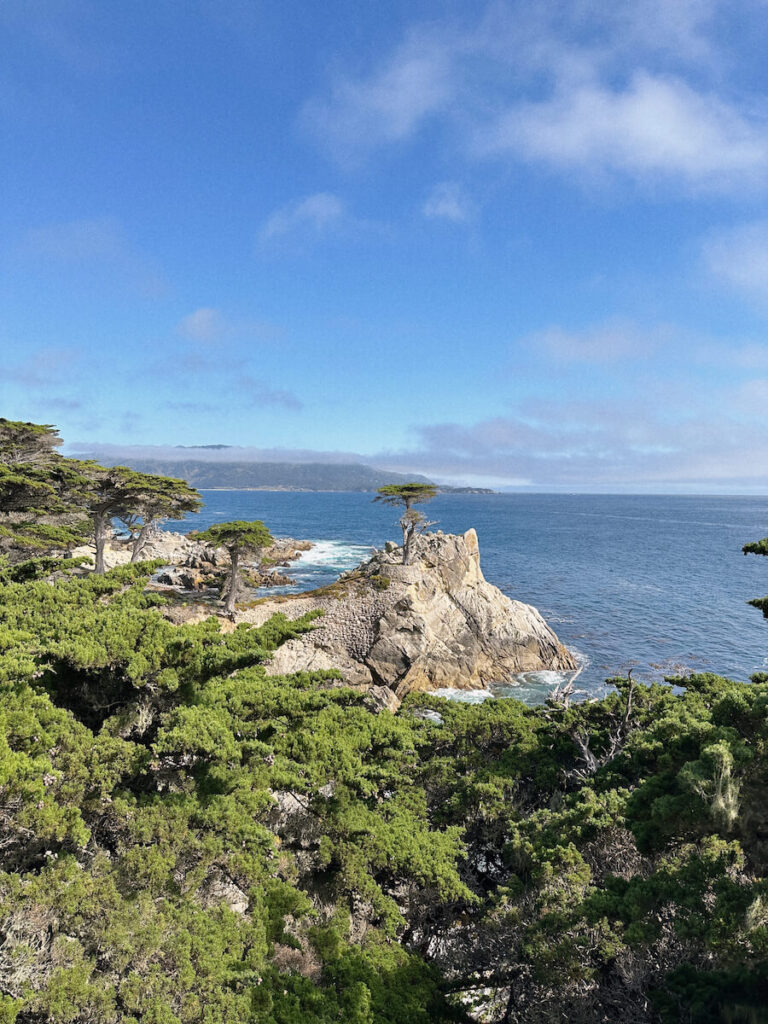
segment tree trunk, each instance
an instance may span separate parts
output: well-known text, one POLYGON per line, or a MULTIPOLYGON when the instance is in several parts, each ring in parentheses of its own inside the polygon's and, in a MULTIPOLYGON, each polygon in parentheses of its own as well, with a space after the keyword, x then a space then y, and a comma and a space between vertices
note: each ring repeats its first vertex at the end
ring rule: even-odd
POLYGON ((94 519, 95 566, 95 572, 98 574, 104 574, 105 570, 105 561, 104 556, 106 540, 106 527, 105 516, 102 514, 97 514, 94 519))
POLYGON ((409 524, 403 527, 403 565, 408 564, 410 560, 412 542, 414 534, 414 528, 412 524, 409 524))
POLYGON ((150 522, 143 525, 136 536, 133 542, 131 558, 131 563, 139 562, 140 556, 143 549, 154 524, 150 522))
POLYGON ((404 500, 405 508, 405 512, 401 521, 401 527, 403 531, 403 564, 408 564, 410 557, 410 550, 414 529, 413 524, 408 521, 408 513, 411 507, 411 499, 407 498, 404 500))
POLYGON ((225 609, 229 617, 234 620, 234 612, 238 586, 238 575, 239 551, 230 552, 231 562, 231 566, 228 591, 225 605, 225 609))

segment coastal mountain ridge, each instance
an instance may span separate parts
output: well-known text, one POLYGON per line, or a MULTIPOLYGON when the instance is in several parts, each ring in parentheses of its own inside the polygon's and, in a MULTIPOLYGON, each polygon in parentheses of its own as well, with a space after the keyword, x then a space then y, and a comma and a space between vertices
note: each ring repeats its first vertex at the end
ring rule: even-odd
MULTIPOLYGON (((409 482, 434 483, 426 477, 418 474, 406 474, 383 470, 361 463, 348 463, 245 461, 208 461, 189 459, 149 459, 129 457, 118 461, 139 472, 168 476, 187 480, 190 485, 200 489, 246 489, 300 491, 350 491, 373 492, 382 486, 409 482)), ((467 488, 436 485, 440 492, 492 493, 483 488, 467 488)), ((98 460, 108 465, 117 464, 118 460, 102 458, 98 460)))

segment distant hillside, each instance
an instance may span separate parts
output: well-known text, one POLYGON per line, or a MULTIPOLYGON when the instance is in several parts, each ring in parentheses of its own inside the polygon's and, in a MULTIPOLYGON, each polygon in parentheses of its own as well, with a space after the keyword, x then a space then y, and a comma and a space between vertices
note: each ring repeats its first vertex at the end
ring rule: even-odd
POLYGON ((377 469, 363 464, 287 463, 279 462, 216 462, 189 460, 128 459, 124 462, 138 471, 182 478, 198 489, 217 488, 312 491, 373 491, 387 484, 412 481, 430 483, 426 477, 415 474, 406 475, 377 469))

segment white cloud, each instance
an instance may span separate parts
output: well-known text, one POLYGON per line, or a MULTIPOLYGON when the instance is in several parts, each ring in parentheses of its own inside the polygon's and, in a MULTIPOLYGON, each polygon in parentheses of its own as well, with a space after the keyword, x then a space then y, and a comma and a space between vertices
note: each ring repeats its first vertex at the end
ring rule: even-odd
POLYGON ((407 138, 431 116, 446 108, 454 92, 454 68, 452 48, 429 34, 414 33, 377 69, 367 76, 336 80, 329 97, 310 100, 303 112, 303 120, 306 127, 339 156, 349 157, 377 144, 398 142, 407 138))
POLYGON ((566 169, 577 169, 592 174, 617 171, 638 180, 672 178, 696 189, 731 190, 764 182, 768 168, 768 122, 749 118, 713 94, 698 93, 680 79, 656 76, 643 71, 635 73, 625 89, 614 89, 596 82, 558 90, 551 99, 512 105, 491 128, 479 131, 476 142, 477 153, 487 156, 508 153, 566 169))
POLYGON ((260 236, 264 241, 276 239, 308 230, 314 234, 319 234, 342 221, 345 216, 345 207, 341 199, 332 193, 321 192, 309 196, 280 208, 271 215, 261 229, 260 236))
POLYGON ((472 219, 474 212, 473 204, 457 182, 442 182, 435 186, 427 198, 422 208, 423 216, 432 219, 442 219, 458 223, 463 223, 472 219))
POLYGON ((110 217, 85 219, 53 224, 31 229, 23 236, 20 248, 25 255, 50 259, 62 262, 75 262, 95 260, 120 260, 126 258, 130 250, 118 221, 110 217))
POLYGON ((183 336, 199 342, 212 342, 223 336, 227 330, 227 325, 219 311, 209 307, 203 307, 182 318, 177 326, 177 332, 183 336))
POLYGON ((607 363, 627 359, 648 357, 657 349, 662 340, 670 341, 672 332, 663 327, 643 328, 629 321, 613 320, 578 331, 569 331, 557 326, 529 335, 527 345, 538 352, 562 362, 607 363))
POLYGON ((3 369, 3 377, 29 388, 38 389, 44 392, 52 385, 60 386, 76 383, 78 378, 77 365, 81 357, 81 352, 71 347, 46 347, 38 350, 15 364, 6 364, 3 369))
POLYGON ((290 390, 274 388, 262 380, 245 374, 238 380, 237 388, 249 406, 273 406, 291 410, 299 410, 303 408, 303 402, 290 390))
POLYGON ((23 258, 74 269, 88 268, 89 275, 95 268, 109 267, 111 280, 118 279, 147 298, 157 298, 168 292, 167 282, 152 262, 129 241, 120 222, 112 216, 55 223, 30 229, 23 235, 17 247, 17 254, 23 258))
POLYGON ((709 272, 728 286, 757 300, 764 305, 768 304, 768 220, 758 220, 714 233, 704 241, 702 248, 704 263, 709 272))
MULTIPOLYGON (((176 333, 185 338, 199 343, 208 344, 234 338, 249 339, 259 341, 273 340, 283 333, 282 329, 277 325, 254 319, 233 319, 224 315, 218 308, 202 307, 181 318, 176 327, 176 333)), ((201 358, 199 354, 195 355, 188 353, 186 358, 191 359, 193 363, 201 358)))
MULTIPOLYGON (((642 401, 631 403, 605 398, 593 403, 537 402, 538 416, 528 410, 471 424, 439 423, 419 428, 416 446, 411 450, 377 455, 373 460, 384 468, 404 467, 439 478, 514 483, 525 480, 536 487, 599 488, 614 490, 729 488, 768 489, 768 440, 760 415, 746 422, 737 417, 732 408, 717 415, 671 411, 655 394, 644 391, 642 401)), ((758 381, 753 388, 737 389, 728 397, 735 405, 746 398, 756 404, 765 399, 766 381, 758 381)))
MULTIPOLYGON (((609 5, 602 0, 569 0, 531 9, 523 20, 511 4, 498 0, 473 24, 430 24, 412 30, 403 42, 368 72, 335 80, 324 97, 314 99, 305 108, 304 121, 341 160, 360 158, 378 147, 404 143, 437 122, 450 127, 444 136, 475 161, 496 158, 547 165, 557 170, 586 177, 621 176, 643 185, 665 183, 694 194, 704 191, 739 194, 746 188, 756 188, 768 181, 768 108, 764 97, 728 89, 729 55, 727 38, 718 31, 717 15, 725 8, 716 0, 645 0, 609 5)), ((753 4, 745 4, 739 31, 760 30, 753 4)))

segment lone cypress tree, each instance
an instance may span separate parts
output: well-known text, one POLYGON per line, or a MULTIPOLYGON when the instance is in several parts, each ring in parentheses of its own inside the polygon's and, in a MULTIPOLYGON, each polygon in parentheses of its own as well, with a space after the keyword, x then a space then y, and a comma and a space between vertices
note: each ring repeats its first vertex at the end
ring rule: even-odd
POLYGON ((241 559, 245 556, 258 557, 263 549, 271 544, 273 540, 271 533, 262 521, 233 521, 226 523, 213 525, 206 530, 196 535, 197 540, 226 548, 230 556, 231 563, 229 575, 225 588, 226 595, 225 610, 230 618, 234 619, 234 611, 239 583, 239 567, 241 559))
POLYGON ((437 493, 436 485, 413 482, 410 483, 386 485, 378 489, 378 493, 374 501, 405 509, 399 521, 403 534, 403 564, 409 564, 412 552, 412 547, 415 536, 432 524, 427 522, 426 517, 412 506, 430 501, 437 493))

